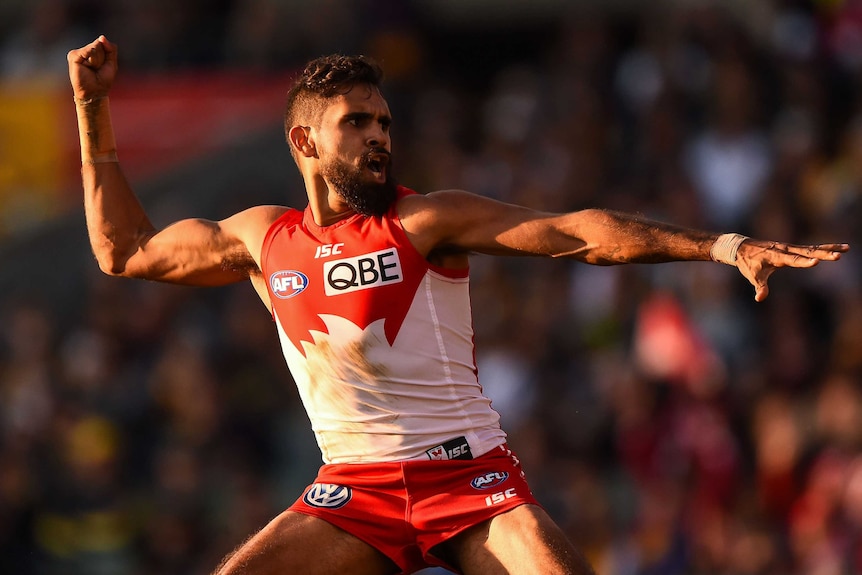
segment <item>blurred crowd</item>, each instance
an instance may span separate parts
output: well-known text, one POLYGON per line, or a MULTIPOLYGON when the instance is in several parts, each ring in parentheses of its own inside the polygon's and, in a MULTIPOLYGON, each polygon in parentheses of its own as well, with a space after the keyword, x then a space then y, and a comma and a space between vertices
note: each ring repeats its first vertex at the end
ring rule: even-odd
POLYGON ((210 68, 275 69, 296 64, 330 51, 355 52, 373 42, 386 42, 389 33, 402 29, 409 33, 420 21, 413 6, 422 2, 391 0, 246 0, 150 0, 143 2, 132 0, 4 0, 0 11, 0 78, 20 79, 36 75, 66 78, 66 54, 71 47, 80 47, 102 32, 121 43, 123 69, 156 72, 169 70, 210 68))
MULTIPOLYGON (((364 49, 392 65, 388 95, 395 114, 395 165, 401 182, 422 192, 455 187, 553 212, 591 207, 626 210, 688 226, 798 243, 848 242, 855 247, 837 263, 773 274, 769 299, 756 305, 749 283, 729 266, 703 263, 594 267, 562 261, 475 256, 471 269, 479 373, 537 496, 603 575, 848 575, 862 573, 862 267, 862 1, 654 2, 645 10, 572 10, 534 36, 500 35, 499 53, 524 56, 483 66, 498 45, 446 57, 414 10, 421 2, 280 2, 48 2, 29 26, 7 34, 0 69, 8 78, 19 67, 57 65, 54 55, 88 40, 98 23, 119 38, 126 68, 154 71, 193 66, 288 66, 299 55, 364 49)), ((0 301, 0 572, 48 575, 206 574, 224 554, 295 499, 321 461, 282 357, 271 320, 249 287, 197 290, 106 278, 83 253, 88 295, 60 317, 47 301, 0 301)))

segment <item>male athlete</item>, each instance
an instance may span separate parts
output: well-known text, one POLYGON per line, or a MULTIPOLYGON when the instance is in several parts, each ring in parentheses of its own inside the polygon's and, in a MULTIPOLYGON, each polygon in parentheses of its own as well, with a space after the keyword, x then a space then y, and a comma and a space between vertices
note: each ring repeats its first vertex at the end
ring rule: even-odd
POLYGON ((318 476, 297 501, 225 559, 216 574, 371 574, 409 573, 436 564, 467 575, 592 573, 590 567, 531 495, 521 469, 477 380, 468 287, 469 253, 563 257, 600 265, 710 259, 736 266, 754 287, 756 301, 768 295, 767 279, 777 267, 812 267, 822 260, 838 260, 846 244, 799 246, 689 230, 597 208, 564 214, 542 213, 456 190, 418 194, 394 184, 390 172, 390 110, 380 91, 381 71, 375 63, 362 57, 330 56, 310 62, 287 96, 285 135, 305 183, 309 203, 303 211, 277 206, 256 206, 217 222, 190 218, 161 229, 154 228, 119 167, 107 98, 117 70, 117 47, 103 36, 67 56, 79 123, 86 218, 91 244, 101 269, 111 275, 211 287, 249 279, 272 315, 286 358, 310 418, 324 461, 318 476))

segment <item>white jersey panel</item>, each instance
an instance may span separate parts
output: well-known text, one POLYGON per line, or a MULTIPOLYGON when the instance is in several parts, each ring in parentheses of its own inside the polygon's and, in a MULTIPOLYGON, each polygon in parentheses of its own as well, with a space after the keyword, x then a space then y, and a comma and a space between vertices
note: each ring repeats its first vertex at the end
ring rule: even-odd
POLYGON ((302 341, 303 350, 297 349, 282 327, 282 320, 275 314, 284 353, 312 423, 325 463, 377 462, 429 458, 427 451, 457 437, 466 437, 474 458, 505 442, 505 435, 499 425, 499 417, 482 392, 476 376, 468 278, 448 278, 429 269, 419 285, 402 325, 391 347, 384 335, 384 319, 372 322, 363 330, 351 321, 336 315, 319 315, 326 329, 310 331, 312 342, 302 341))

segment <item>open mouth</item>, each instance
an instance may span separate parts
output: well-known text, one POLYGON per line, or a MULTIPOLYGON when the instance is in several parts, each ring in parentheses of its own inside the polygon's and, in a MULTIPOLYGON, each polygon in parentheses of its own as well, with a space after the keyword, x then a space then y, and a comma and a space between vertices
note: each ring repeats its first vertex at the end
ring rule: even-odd
POLYGON ((372 153, 366 156, 365 166, 376 176, 382 176, 389 161, 389 157, 387 153, 372 153))

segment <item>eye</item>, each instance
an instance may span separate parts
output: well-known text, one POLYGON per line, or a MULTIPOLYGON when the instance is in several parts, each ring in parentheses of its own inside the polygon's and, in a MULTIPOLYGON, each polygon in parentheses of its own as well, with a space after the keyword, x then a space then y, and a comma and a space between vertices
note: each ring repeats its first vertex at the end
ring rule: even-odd
POLYGON ((353 114, 345 116, 345 122, 351 126, 360 128, 367 124, 370 119, 366 114, 358 113, 353 114))

